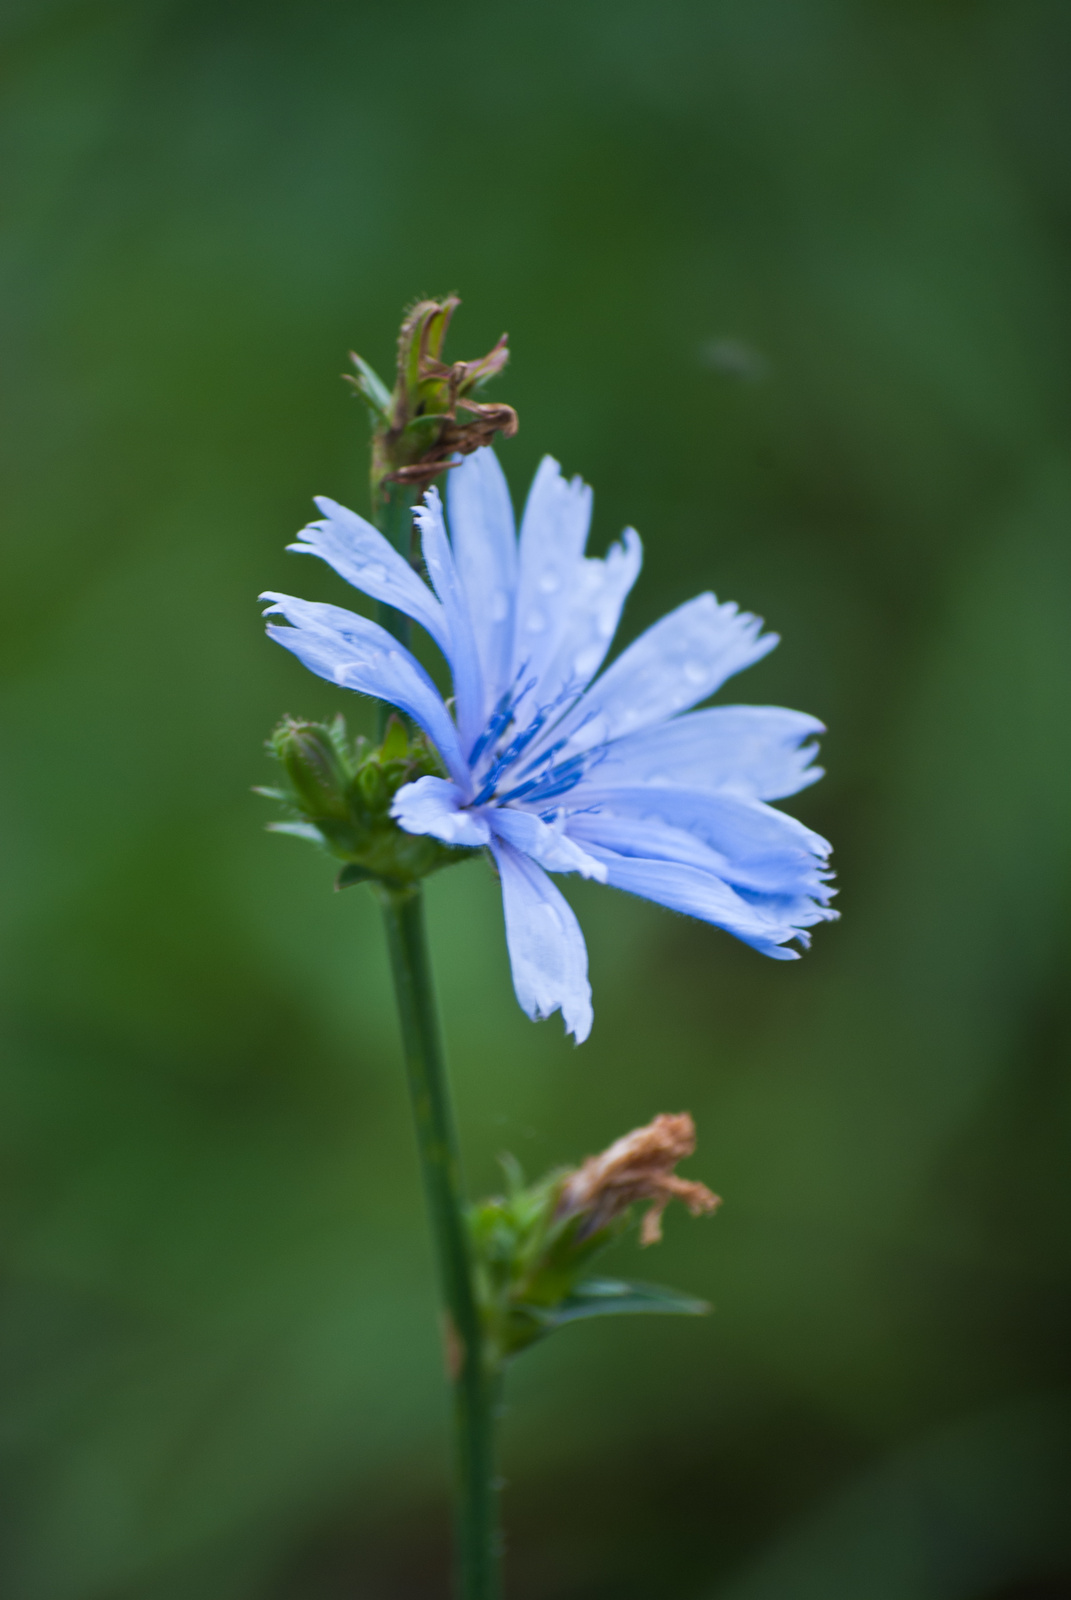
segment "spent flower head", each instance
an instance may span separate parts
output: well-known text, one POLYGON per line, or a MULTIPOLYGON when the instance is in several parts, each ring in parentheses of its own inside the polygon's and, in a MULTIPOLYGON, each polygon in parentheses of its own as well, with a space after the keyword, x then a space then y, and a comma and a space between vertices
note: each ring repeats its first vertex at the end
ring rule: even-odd
POLYGON ((486 382, 500 373, 508 361, 507 334, 503 334, 490 353, 476 360, 445 364, 442 354, 446 333, 460 299, 455 294, 440 300, 419 300, 408 310, 399 333, 395 384, 392 392, 363 358, 351 352, 357 375, 348 379, 367 403, 373 417, 372 484, 373 506, 378 504, 389 481, 424 489, 459 457, 490 443, 497 432, 509 437, 517 432, 517 413, 508 405, 483 402, 474 398, 486 382))
POLYGON ((556 1170, 529 1187, 512 1158, 503 1158, 509 1192, 478 1203, 471 1209, 470 1224, 478 1297, 489 1345, 495 1361, 508 1357, 567 1322, 621 1312, 701 1313, 709 1309, 703 1302, 654 1285, 582 1277, 594 1258, 629 1227, 635 1203, 651 1202, 640 1227, 640 1245, 651 1245, 661 1239, 661 1215, 672 1199, 681 1199, 694 1217, 714 1211, 721 1202, 704 1184, 676 1176, 675 1164, 695 1151, 695 1127, 689 1114, 661 1114, 649 1124, 626 1135, 576 1169, 556 1170))

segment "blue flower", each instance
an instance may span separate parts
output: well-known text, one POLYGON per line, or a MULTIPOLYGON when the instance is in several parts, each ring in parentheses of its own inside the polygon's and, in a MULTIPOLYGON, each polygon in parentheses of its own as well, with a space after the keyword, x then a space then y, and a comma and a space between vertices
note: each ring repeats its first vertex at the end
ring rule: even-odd
POLYGON ((703 593, 651 626, 597 678, 641 563, 640 538, 629 528, 602 560, 584 556, 593 496, 579 478, 567 483, 550 457, 537 470, 517 538, 506 481, 491 449, 481 449, 452 470, 448 485, 449 535, 436 488, 416 513, 431 588, 367 521, 327 499, 316 501, 324 519, 309 526, 293 550, 318 555, 361 592, 408 615, 429 633, 450 665, 454 692, 452 713, 418 660, 379 625, 347 610, 272 593, 262 596, 291 626, 269 625, 267 632, 317 674, 344 687, 387 701, 411 717, 435 744, 449 777, 425 776, 399 789, 391 808, 400 828, 454 845, 490 848, 500 873, 508 943, 517 998, 530 1018, 545 1018, 557 1010, 579 1043, 591 1032, 592 1012, 585 943, 575 915, 546 872, 579 873, 715 924, 770 957, 795 959, 811 925, 830 918, 826 841, 767 802, 793 794, 819 777, 813 736, 825 730, 812 716, 774 707, 728 706, 691 710, 777 644, 758 619, 703 593))

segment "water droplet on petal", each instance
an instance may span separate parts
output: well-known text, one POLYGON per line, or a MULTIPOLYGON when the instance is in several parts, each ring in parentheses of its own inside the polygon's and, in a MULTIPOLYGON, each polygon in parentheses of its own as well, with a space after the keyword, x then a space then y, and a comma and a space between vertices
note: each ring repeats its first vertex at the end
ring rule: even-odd
POLYGON ((532 609, 526 614, 525 625, 526 632, 537 633, 545 630, 547 623, 544 613, 537 609, 532 609))
POLYGON ((683 675, 689 683, 698 685, 706 681, 708 674, 705 664, 695 661, 689 661, 684 664, 683 675))
POLYGON ((549 595, 557 592, 561 586, 561 579, 558 573, 552 568, 547 568, 541 575, 538 582, 539 591, 549 595))

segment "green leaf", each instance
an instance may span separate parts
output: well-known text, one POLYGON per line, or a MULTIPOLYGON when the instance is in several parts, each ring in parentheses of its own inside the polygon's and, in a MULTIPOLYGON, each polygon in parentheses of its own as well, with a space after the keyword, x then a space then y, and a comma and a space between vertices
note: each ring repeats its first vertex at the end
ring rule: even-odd
POLYGON ((708 1303, 678 1291, 657 1285, 608 1279, 589 1279, 578 1284, 564 1300, 548 1314, 548 1325, 554 1327, 592 1317, 621 1314, 661 1314, 706 1315, 712 1310, 708 1303))
POLYGON ((335 885, 337 891, 369 880, 376 875, 357 863, 350 863, 343 867, 339 873, 335 885))

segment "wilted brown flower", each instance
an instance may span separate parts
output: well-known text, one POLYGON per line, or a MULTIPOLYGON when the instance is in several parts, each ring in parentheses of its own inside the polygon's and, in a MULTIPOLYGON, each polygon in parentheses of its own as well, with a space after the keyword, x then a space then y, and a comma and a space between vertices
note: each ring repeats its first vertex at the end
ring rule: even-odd
POLYGON ((652 1122, 625 1135, 600 1154, 590 1157, 565 1179, 556 1212, 559 1217, 584 1215, 580 1236, 586 1236, 608 1225, 634 1202, 648 1200, 653 1202, 642 1220, 640 1245, 651 1245, 662 1238, 661 1216, 672 1199, 680 1199, 694 1216, 714 1211, 721 1202, 704 1184, 678 1177, 673 1170, 678 1161, 694 1153, 696 1142, 695 1125, 690 1114, 660 1114, 652 1122))
POLYGON ((441 356, 445 335, 460 299, 452 294, 441 300, 420 300, 409 309, 399 332, 396 382, 391 392, 361 357, 351 354, 358 374, 350 380, 372 410, 374 422, 372 474, 373 504, 378 504, 381 493, 392 481, 420 492, 453 463, 455 456, 469 454, 491 442, 497 432, 508 438, 517 432, 517 414, 508 404, 482 402, 472 397, 485 382, 501 373, 510 356, 505 333, 483 358, 446 364, 441 356))

